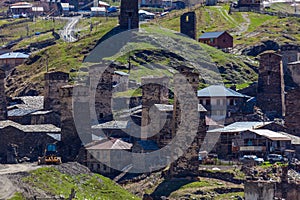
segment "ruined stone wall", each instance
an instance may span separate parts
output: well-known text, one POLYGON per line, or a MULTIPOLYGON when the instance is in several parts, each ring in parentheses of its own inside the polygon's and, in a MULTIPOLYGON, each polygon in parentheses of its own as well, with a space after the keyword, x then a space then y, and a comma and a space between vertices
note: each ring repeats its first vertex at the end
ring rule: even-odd
POLYGON ((244 183, 245 199, 246 200, 273 200, 275 191, 275 183, 272 182, 248 181, 244 183))
MULTIPOLYGON (((143 77, 141 81, 142 83, 142 127, 141 138, 144 139, 148 138, 149 134, 156 134, 156 128, 157 127, 149 125, 151 124, 151 110, 153 108, 154 104, 167 104, 168 102, 168 96, 169 92, 168 88, 169 78, 165 77, 143 77)), ((154 118, 157 116, 152 116, 154 118)), ((155 124, 152 123, 154 126, 155 124)))
POLYGON ((123 29, 135 29, 139 28, 139 24, 138 5, 138 0, 121 0, 121 4, 119 20, 120 27, 123 29))
POLYGON ((191 38, 196 40, 197 35, 197 22, 196 13, 194 12, 186 12, 188 13, 184 13, 180 18, 180 31, 181 33, 186 35, 191 38))
POLYGON ((0 120, 6 120, 7 118, 7 110, 6 99, 4 83, 5 79, 5 70, 4 72, 1 68, 0 71, 0 120))
POLYGON ((67 85, 69 79, 69 75, 68 73, 60 72, 49 72, 44 75, 45 85, 44 106, 44 109, 47 110, 52 110, 57 113, 60 113, 61 109, 60 105, 60 101, 59 90, 62 86, 67 85))
MULTIPOLYGON (((173 146, 172 152, 181 152, 184 154, 173 162, 170 168, 170 172, 171 176, 180 176, 182 177, 198 175, 199 171, 198 168, 199 164, 198 155, 206 133, 205 112, 198 112, 198 104, 197 93, 199 82, 199 74, 192 71, 192 69, 189 69, 183 66, 184 67, 179 67, 180 75, 179 73, 174 75, 174 102, 173 121, 174 123, 172 133, 172 137, 177 137, 180 142, 173 146), (190 85, 193 91, 187 92, 187 89, 184 83, 187 81, 190 85), (197 132, 196 137, 192 138, 190 134, 193 130, 197 132), (182 114, 184 110, 188 110, 190 114, 186 115, 182 114), (186 142, 188 138, 192 139, 191 145, 186 142), (198 124, 195 124, 193 120, 199 118, 198 124), (180 102, 179 97, 186 102, 180 102), (196 98, 196 101, 191 100, 196 98), (188 146, 187 150, 184 149, 188 146), (195 97, 193 98, 193 94, 195 97)), ((173 159, 175 158, 173 155, 173 159)))
POLYGON ((98 65, 92 66, 89 68, 90 86, 90 100, 92 121, 108 121, 112 119, 112 83, 114 71, 114 68, 110 67, 105 64, 100 64, 98 65))
POLYGON ((282 63, 282 59, 280 55, 272 52, 268 52, 261 54, 259 60, 260 64, 259 69, 259 75, 257 93, 257 104, 269 118, 281 117, 285 115, 285 108, 284 87, 283 72, 282 63))

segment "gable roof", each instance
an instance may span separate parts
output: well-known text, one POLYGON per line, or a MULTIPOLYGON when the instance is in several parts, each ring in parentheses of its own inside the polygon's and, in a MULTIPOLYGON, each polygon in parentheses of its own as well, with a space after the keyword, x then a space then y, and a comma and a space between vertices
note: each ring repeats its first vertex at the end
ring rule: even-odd
POLYGON ((106 139, 95 141, 92 142, 86 145, 86 149, 89 150, 103 150, 122 149, 127 149, 127 150, 131 149, 132 145, 133 144, 124 141, 120 139, 112 138, 106 138, 106 139))
POLYGON ((218 32, 206 32, 202 34, 199 38, 200 39, 206 39, 213 38, 217 38, 222 35, 222 34, 226 32, 227 31, 222 31, 218 32))
POLYGON ((61 129, 51 124, 47 124, 29 125, 24 125, 8 120, 4 120, 6 121, 0 121, 0 130, 10 126, 20 130, 26 133, 60 133, 61 131, 61 129))
MULTIPOLYGON (((173 105, 165 104, 154 104, 155 107, 161 112, 172 112, 174 108, 173 109, 173 105)), ((203 106, 202 104, 198 104, 198 112, 207 112, 207 111, 203 106)))
POLYGON ((283 134, 276 132, 266 129, 258 129, 256 130, 249 130, 249 131, 261 136, 262 136, 274 141, 274 140, 279 141, 291 141, 291 138, 283 134))
POLYGON ((200 90, 198 90, 197 95, 199 97, 231 97, 246 98, 250 98, 249 96, 242 94, 233 90, 222 85, 212 85, 200 90))
POLYGON ((0 59, 26 59, 30 56, 28 55, 23 53, 17 52, 10 52, 8 53, 7 53, 0 55, 0 59))
POLYGON ((207 131, 207 132, 216 133, 240 132, 250 130, 257 129, 269 124, 274 123, 272 122, 258 122, 250 121, 247 121, 243 122, 236 122, 224 127, 225 128, 220 128, 207 131))

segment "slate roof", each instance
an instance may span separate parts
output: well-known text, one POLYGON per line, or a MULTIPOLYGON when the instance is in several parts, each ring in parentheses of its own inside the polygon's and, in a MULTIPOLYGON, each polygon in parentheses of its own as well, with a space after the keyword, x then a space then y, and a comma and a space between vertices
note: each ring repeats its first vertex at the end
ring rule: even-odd
POLYGON ((116 149, 125 150, 130 150, 132 146, 132 144, 121 140, 121 139, 112 138, 109 138, 101 140, 97 141, 94 141, 86 145, 86 149, 89 150, 111 150, 116 149))
POLYGON ((225 128, 220 128, 207 131, 209 133, 218 133, 235 132, 240 132, 244 131, 251 130, 263 127, 265 125, 267 125, 272 123, 274 122, 256 122, 247 121, 243 122, 236 122, 224 127, 225 128))
POLYGON ((44 97, 42 96, 25 96, 21 97, 16 97, 12 99, 19 99, 24 103, 18 104, 16 104, 9 107, 11 107, 21 109, 33 109, 42 110, 43 108, 44 97))
POLYGON ((200 90, 198 90, 197 95, 199 97, 230 97, 245 98, 249 98, 249 96, 245 95, 242 94, 233 90, 222 85, 212 85, 200 90))
POLYGON ((225 32, 226 31, 222 31, 218 32, 206 32, 202 34, 199 38, 200 39, 206 39, 213 38, 217 38, 225 32))
POLYGON ((0 129, 3 129, 10 126, 20 130, 27 133, 32 133, 36 132, 41 133, 60 133, 61 131, 61 129, 51 124, 47 124, 31 125, 24 125, 14 122, 10 120, 6 120, 4 121, 0 121, 0 129))
POLYGON ((156 142, 151 140, 139 140, 141 141, 137 141, 137 144, 141 146, 143 150, 147 150, 151 151, 158 150, 159 148, 156 142))
POLYGON ((16 58, 21 59, 26 59, 30 56, 28 55, 23 53, 17 52, 9 52, 11 53, 7 53, 0 55, 0 59, 18 59, 16 58))

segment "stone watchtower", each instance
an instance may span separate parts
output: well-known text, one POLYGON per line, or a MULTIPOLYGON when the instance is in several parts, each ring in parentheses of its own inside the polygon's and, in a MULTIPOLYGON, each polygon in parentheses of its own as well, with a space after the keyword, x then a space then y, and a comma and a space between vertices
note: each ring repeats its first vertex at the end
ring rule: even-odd
MULTIPOLYGON (((154 105, 155 104, 168 104, 169 91, 168 86, 169 82, 169 78, 167 77, 143 77, 141 81, 142 85, 142 127, 141 138, 144 139, 148 138, 147 134, 155 134, 153 132, 155 128, 151 128, 151 126, 146 126, 151 123, 149 114, 150 110, 154 105)), ((156 125, 152 123, 153 127, 154 126, 156 125)))
POLYGON ((46 73, 44 78, 45 80, 45 86, 44 105, 44 109, 47 110, 52 110, 56 112, 56 113, 60 113, 61 109, 60 106, 60 102, 59 89, 63 86, 67 85, 68 83, 69 78, 69 74, 64 72, 54 71, 55 72, 50 72, 46 73))
POLYGON ((199 73, 193 71, 193 69, 183 66, 179 67, 179 73, 174 75, 174 101, 173 122, 172 137, 179 137, 180 144, 176 144, 179 146, 174 146, 173 152, 183 151, 183 155, 179 157, 176 161, 172 163, 170 170, 171 176, 192 176, 198 174, 198 168, 199 164, 198 155, 200 148, 206 134, 205 109, 199 109, 199 106, 197 96, 197 92, 199 84, 199 73), (187 138, 191 138, 193 143, 186 144, 187 138), (196 135, 193 139, 190 133, 192 132, 196 132, 196 135), (186 82, 192 87, 185 87, 184 84, 186 82), (185 92, 191 89, 194 91, 185 92), (185 109, 185 112, 182 111, 185 109))
POLYGON ((286 109, 285 124, 292 134, 299 136, 300 136, 300 122, 299 124, 300 118, 300 98, 299 100, 300 94, 300 61, 296 61, 298 62, 289 63, 288 68, 290 72, 290 80, 292 80, 296 86, 296 87, 292 88, 287 91, 286 98, 286 109))
POLYGON ((284 85, 284 79, 282 61, 282 56, 274 52, 267 52, 261 54, 259 58, 260 65, 259 66, 259 74, 257 90, 257 104, 269 118, 280 117, 285 116, 285 108, 284 85))
POLYGON ((62 146, 61 144, 63 159, 66 161, 73 161, 78 154, 79 150, 81 146, 88 143, 92 141, 91 135, 91 131, 89 103, 90 100, 89 95, 89 89, 87 86, 79 85, 68 85, 61 87, 60 91, 61 113, 61 130, 62 128, 61 137, 62 146))
POLYGON ((180 20, 180 31, 181 33, 186 35, 191 38, 196 40, 197 30, 197 21, 195 12, 188 12, 181 15, 180 20))
POLYGON ((1 68, 0 71, 0 120, 6 120, 7 118, 7 110, 6 99, 4 83, 5 77, 5 70, 4 72, 1 68))
POLYGON ((89 69, 90 85, 90 96, 91 94, 90 102, 91 100, 90 105, 94 105, 96 106, 91 106, 91 110, 90 111, 93 119, 91 120, 96 121, 94 120, 103 121, 108 121, 112 120, 112 97, 113 83, 112 85, 113 80, 114 68, 105 64, 98 64, 100 65, 95 65, 90 67, 89 69))
POLYGON ((121 0, 121 6, 120 10, 119 23, 121 28, 126 30, 135 29, 139 28, 139 24, 138 5, 138 0, 121 0))

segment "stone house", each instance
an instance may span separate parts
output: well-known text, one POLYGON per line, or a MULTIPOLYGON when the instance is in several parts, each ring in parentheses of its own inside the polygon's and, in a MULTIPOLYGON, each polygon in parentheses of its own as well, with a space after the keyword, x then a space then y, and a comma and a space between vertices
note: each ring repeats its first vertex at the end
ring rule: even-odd
POLYGON ((5 121, 0 121, 0 152, 1 162, 7 163, 8 162, 9 153, 8 149, 10 145, 16 146, 16 155, 14 155, 15 159, 26 157, 30 158, 31 161, 37 161, 38 156, 42 156, 46 147, 47 143, 55 143, 60 141, 61 133, 61 129, 51 124, 37 125, 22 125, 12 121, 7 120, 5 121))
POLYGON ((6 71, 10 70, 19 65, 23 64, 29 57, 29 55, 23 53, 17 52, 10 52, 8 53, 7 53, 0 55, 0 67, 2 67, 6 71))
POLYGON ((226 87, 222 85, 212 85, 210 86, 200 90, 198 90, 197 94, 199 101, 199 103, 203 105, 207 111, 207 115, 216 120, 220 120, 231 116, 231 114, 244 112, 244 109, 246 105, 246 101, 251 97, 242 94, 226 87))
POLYGON ((25 2, 16 2, 18 3, 11 4, 9 9, 10 10, 8 11, 14 15, 26 14, 30 14, 32 13, 32 9, 33 5, 31 3, 25 2))
POLYGON ((198 39, 199 42, 215 47, 215 48, 224 49, 232 48, 233 46, 233 37, 226 31, 222 31, 218 32, 207 32, 202 34, 198 39))
POLYGON ((85 145, 86 160, 85 163, 86 165, 91 171, 103 174, 108 176, 112 176, 118 174, 124 168, 131 164, 132 160, 130 152, 133 144, 120 140, 122 139, 110 138, 106 138, 106 139, 95 141, 85 145), (111 168, 110 165, 116 166, 118 169, 111 168))
POLYGON ((129 131, 130 127, 129 121, 120 121, 112 120, 114 121, 110 121, 95 125, 92 126, 92 132, 94 135, 101 136, 101 134, 103 134, 107 137, 118 138, 128 138, 129 140, 129 135, 127 134, 130 130, 129 131))
POLYGON ((262 6, 262 1, 260 0, 238 0, 238 5, 237 5, 239 9, 239 11, 247 11, 256 10, 260 10, 262 6))

